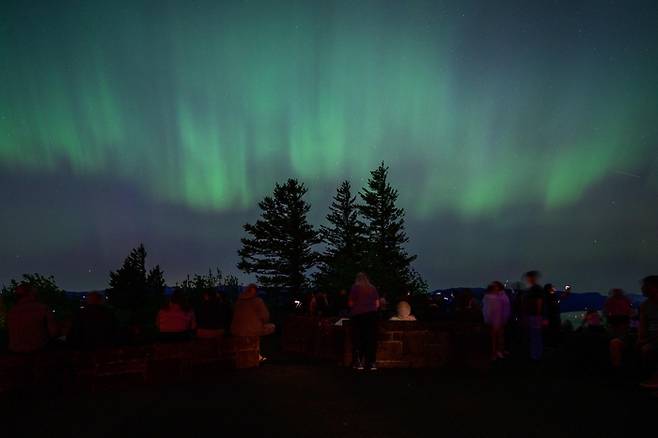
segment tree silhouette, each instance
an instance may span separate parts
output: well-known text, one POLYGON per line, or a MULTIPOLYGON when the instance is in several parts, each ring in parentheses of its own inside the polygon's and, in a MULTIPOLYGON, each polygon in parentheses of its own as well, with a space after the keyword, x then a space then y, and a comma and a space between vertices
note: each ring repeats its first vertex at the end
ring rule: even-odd
POLYGON ((312 247, 319 242, 318 233, 307 220, 307 215, 310 210, 310 204, 303 200, 307 190, 303 184, 294 179, 288 179, 284 185, 276 184, 272 196, 266 196, 258 205, 262 211, 261 218, 254 224, 245 224, 243 228, 249 236, 241 239, 242 247, 238 252, 240 259, 237 267, 244 272, 257 274, 257 280, 265 287, 287 289, 294 293, 301 292, 307 283, 306 271, 316 262, 317 256, 312 247))
POLYGON ((364 236, 364 226, 358 216, 358 207, 356 203, 356 196, 352 196, 351 185, 349 181, 343 181, 338 188, 330 206, 328 214, 326 218, 330 225, 320 227, 320 233, 323 241, 326 245, 326 249, 320 257, 320 262, 315 278, 316 286, 330 293, 335 293, 343 289, 349 289, 357 273, 362 269, 366 248, 364 236))
POLYGON ((358 207, 366 225, 365 233, 368 244, 368 252, 366 258, 366 270, 381 293, 396 297, 406 293, 414 293, 423 291, 427 287, 416 271, 411 269, 411 262, 417 257, 407 253, 403 246, 409 241, 404 229, 404 210, 396 206, 398 192, 388 182, 388 167, 382 162, 376 169, 372 171, 366 187, 359 193, 363 203, 358 207))
POLYGON ((163 298, 165 285, 164 275, 159 265, 150 270, 147 276, 146 263, 147 251, 142 243, 136 248, 132 249, 120 268, 116 271, 110 272, 110 288, 107 293, 108 301, 111 305, 129 312, 133 321, 141 323, 152 320, 157 309, 163 298))
POLYGON ((149 291, 159 297, 163 296, 166 285, 164 277, 164 273, 161 269, 159 264, 152 268, 149 272, 146 278, 146 285, 149 291))

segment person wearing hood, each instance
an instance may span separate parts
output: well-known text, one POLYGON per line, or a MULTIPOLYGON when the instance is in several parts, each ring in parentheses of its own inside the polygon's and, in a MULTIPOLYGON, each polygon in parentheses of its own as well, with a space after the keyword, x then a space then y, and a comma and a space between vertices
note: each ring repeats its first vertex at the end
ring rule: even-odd
POLYGON ((257 286, 254 284, 249 284, 243 292, 239 296, 234 308, 233 319, 231 325, 231 333, 236 336, 242 336, 246 337, 253 336, 263 336, 271 334, 275 331, 275 325, 269 322, 269 312, 265 304, 261 298, 257 296, 257 286))
POLYGON ((16 289, 17 302, 9 311, 7 315, 7 326, 9 338, 9 351, 16 353, 31 353, 44 349, 52 339, 58 335, 58 327, 51 311, 43 304, 38 301, 36 295, 36 291, 32 286, 25 284, 21 284, 16 289))

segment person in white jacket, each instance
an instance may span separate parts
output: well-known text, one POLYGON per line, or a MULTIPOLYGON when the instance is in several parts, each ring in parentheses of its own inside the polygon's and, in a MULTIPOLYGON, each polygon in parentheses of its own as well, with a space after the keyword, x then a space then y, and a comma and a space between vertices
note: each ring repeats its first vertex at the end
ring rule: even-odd
POLYGON ((503 284, 495 280, 488 286, 487 291, 483 299, 483 315, 485 323, 490 327, 493 360, 500 359, 505 356, 505 327, 510 317, 511 309, 509 298, 505 292, 503 284))

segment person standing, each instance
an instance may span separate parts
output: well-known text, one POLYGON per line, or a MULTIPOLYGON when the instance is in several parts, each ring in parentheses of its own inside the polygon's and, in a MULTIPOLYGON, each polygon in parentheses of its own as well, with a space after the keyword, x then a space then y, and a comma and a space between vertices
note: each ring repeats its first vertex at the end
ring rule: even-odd
POLYGON ((539 281, 541 274, 537 271, 529 271, 524 276, 528 288, 522 296, 522 314, 528 337, 530 352, 530 358, 534 361, 540 360, 543 354, 543 336, 542 332, 543 328, 544 304, 544 290, 539 281))
POLYGON ((485 323, 490 327, 492 351, 492 360, 501 359, 505 357, 505 327, 511 315, 511 308, 509 299, 501 282, 495 281, 488 286, 487 291, 483 299, 483 315, 485 323))
POLYGON ((361 272, 356 275, 355 282, 350 291, 348 303, 351 312, 353 341, 353 367, 358 370, 362 370, 366 367, 370 370, 376 370, 377 326, 378 328, 378 312, 380 305, 380 301, 378 291, 370 282, 368 277, 365 273, 361 272))
POLYGON ((561 301, 570 295, 570 286, 566 287, 564 292, 560 293, 553 284, 549 283, 544 286, 544 309, 547 322, 546 335, 547 344, 553 347, 557 346, 559 344, 561 333, 561 301))
POLYGON ((658 371, 656 371, 656 364, 658 357, 658 275, 652 275, 643 279, 642 286, 642 292, 646 299, 640 306, 640 323, 637 343, 641 356, 643 365, 646 369, 654 372, 653 376, 641 385, 651 389, 658 389, 658 371))
MULTIPOLYGON (((243 337, 259 337, 272 334, 275 330, 275 325, 269 322, 270 315, 267 307, 264 302, 257 294, 257 286, 254 284, 249 284, 243 292, 239 296, 234 308, 233 319, 231 325, 231 332, 234 336, 243 337)), ((259 354, 259 358, 261 362, 267 359, 259 354)))

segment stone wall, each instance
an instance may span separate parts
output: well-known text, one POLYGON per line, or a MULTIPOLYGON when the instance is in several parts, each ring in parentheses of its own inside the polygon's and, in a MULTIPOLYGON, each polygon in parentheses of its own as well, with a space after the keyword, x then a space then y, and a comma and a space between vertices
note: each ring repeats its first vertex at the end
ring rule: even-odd
POLYGON ((243 337, 223 336, 215 339, 193 339, 189 341, 166 343, 158 343, 140 346, 121 346, 104 348, 93 351, 85 352, 64 349, 39 352, 29 355, 0 355, 0 392, 31 386, 41 386, 56 383, 62 386, 89 386, 93 389, 100 381, 116 381, 129 379, 146 383, 168 382, 183 378, 191 378, 205 371, 221 368, 250 368, 259 366, 260 348, 260 337, 243 337))
MULTIPOLYGON (((427 323, 415 322, 382 321, 379 325, 377 355, 377 365, 382 368, 423 368, 453 366, 475 368, 482 368, 488 366, 488 338, 485 327, 480 324, 464 322, 427 323)), ((291 316, 284 323, 282 344, 284 351, 313 359, 328 359, 345 366, 351 365, 352 359, 351 326, 349 321, 344 321, 342 326, 335 326, 336 319, 298 316, 291 316)))

